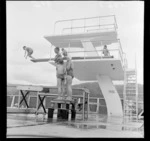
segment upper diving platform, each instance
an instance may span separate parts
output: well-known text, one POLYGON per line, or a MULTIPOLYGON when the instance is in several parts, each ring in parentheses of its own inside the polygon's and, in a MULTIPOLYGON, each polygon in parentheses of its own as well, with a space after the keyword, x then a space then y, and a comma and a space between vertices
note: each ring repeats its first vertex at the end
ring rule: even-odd
POLYGON ((91 42, 95 47, 102 45, 107 45, 117 42, 117 33, 113 31, 111 31, 110 33, 109 31, 109 35, 108 37, 108 33, 105 32, 95 33, 85 33, 66 35, 50 36, 44 36, 44 38, 48 40, 52 45, 61 47, 66 48, 70 47, 73 48, 73 47, 76 48, 83 48, 82 41, 87 40, 91 42))
POLYGON ((103 45, 107 45, 112 43, 117 42, 117 27, 116 20, 114 15, 109 15, 111 16, 103 16, 87 18, 73 19, 56 21, 54 25, 54 35, 44 36, 45 39, 49 41, 52 45, 61 47, 66 48, 69 46, 71 47, 75 47, 82 48, 83 46, 81 42, 84 40, 87 40, 92 42, 93 44, 94 42, 94 46, 103 45), (100 41, 98 42, 95 41, 100 41))

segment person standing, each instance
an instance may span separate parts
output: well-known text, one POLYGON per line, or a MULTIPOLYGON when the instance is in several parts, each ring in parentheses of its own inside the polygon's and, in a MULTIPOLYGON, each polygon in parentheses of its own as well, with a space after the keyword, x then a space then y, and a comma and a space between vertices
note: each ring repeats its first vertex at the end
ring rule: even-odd
POLYGON ((64 59, 68 60, 67 61, 65 64, 66 70, 66 83, 67 95, 66 100, 72 100, 72 81, 74 77, 73 68, 74 68, 71 58, 69 57, 67 52, 63 52, 64 59))
POLYGON ((103 52, 101 52, 105 55, 103 56, 108 56, 106 57, 110 56, 109 50, 108 50, 106 45, 104 45, 103 52))
POLYGON ((64 88, 65 76, 66 72, 63 59, 61 54, 60 53, 60 48, 58 47, 57 46, 54 50, 54 51, 56 54, 55 58, 54 59, 55 64, 56 68, 56 73, 57 81, 58 93, 58 97, 55 99, 59 100, 63 100, 64 90, 65 92, 64 88))

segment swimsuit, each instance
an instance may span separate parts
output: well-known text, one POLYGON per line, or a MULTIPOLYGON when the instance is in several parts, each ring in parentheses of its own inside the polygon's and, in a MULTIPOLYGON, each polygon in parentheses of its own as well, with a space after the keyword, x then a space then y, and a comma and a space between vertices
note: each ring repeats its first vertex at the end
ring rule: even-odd
POLYGON ((63 82, 65 78, 65 74, 57 74, 57 78, 61 79, 63 82))
POLYGON ((33 50, 30 48, 25 49, 27 50, 29 56, 30 55, 33 53, 33 50))

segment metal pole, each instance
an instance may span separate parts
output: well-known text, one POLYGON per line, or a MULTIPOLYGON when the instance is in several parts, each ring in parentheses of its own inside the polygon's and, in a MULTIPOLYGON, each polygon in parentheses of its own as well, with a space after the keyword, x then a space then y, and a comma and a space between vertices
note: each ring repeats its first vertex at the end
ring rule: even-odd
POLYGON ((85 59, 85 48, 83 46, 84 50, 84 61, 85 59))
POLYGON ((69 44, 68 52, 70 52, 70 41, 69 44))
POLYGON ((124 85, 123 98, 123 105, 124 109, 123 107, 123 114, 125 118, 125 114, 126 110, 125 111, 126 104, 125 106, 126 102, 126 69, 125 67, 124 74, 124 85))
POLYGON ((71 21, 71 35, 72 33, 72 19, 71 21))
POLYGON ((38 104, 39 98, 38 100, 39 96, 39 92, 37 92, 37 97, 36 110, 36 116, 38 113, 38 104))
POLYGON ((11 104, 11 107, 15 106, 14 105, 15 96, 13 96, 11 104))
POLYGON ((99 18, 99 30, 100 28, 100 16, 99 18))
POLYGON ((136 81, 136 114, 138 120, 138 90, 137 77, 137 71, 136 58, 136 53, 135 56, 135 75, 136 79, 135 77, 136 81))
POLYGON ((30 104, 29 106, 30 102, 30 95, 28 93, 28 105, 30 108, 30 104))
POLYGON ((87 118, 88 120, 89 108, 89 93, 87 93, 87 99, 88 97, 87 104, 87 118))
POLYGON ((114 17, 116 29, 118 28, 115 15, 114 16, 114 17))
POLYGON ((85 33, 86 23, 86 18, 84 18, 84 31, 85 33))
POLYGON ((55 32, 56 24, 58 21, 56 21, 54 25, 54 29, 53 33, 55 36, 55 32))
MULTIPOLYGON (((43 97, 44 98, 43 105, 44 107, 46 112, 46 100, 45 100, 46 99, 46 96, 45 95, 43 97), (45 97, 45 98, 44 97, 45 97)), ((45 119, 45 115, 47 114, 45 112, 43 113, 43 120, 45 119)))
POLYGON ((85 91, 83 91, 83 121, 85 118, 85 91))
POLYGON ((96 110, 97 114, 99 110, 99 98, 97 98, 97 112, 96 110))
POLYGON ((50 59, 51 61, 51 57, 52 47, 53 45, 51 43, 50 54, 50 59))
POLYGON ((19 93, 18 102, 18 108, 20 108, 20 91, 19 89, 19 93))

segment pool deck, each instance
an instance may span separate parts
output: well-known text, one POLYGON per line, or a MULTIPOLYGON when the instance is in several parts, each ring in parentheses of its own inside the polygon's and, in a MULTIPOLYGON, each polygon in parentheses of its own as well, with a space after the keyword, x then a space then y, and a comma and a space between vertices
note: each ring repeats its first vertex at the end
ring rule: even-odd
POLYGON ((88 120, 81 120, 78 115, 76 121, 67 120, 69 121, 59 121, 54 117, 50 122, 46 119, 42 120, 42 115, 35 119, 35 115, 15 114, 8 114, 7 117, 7 138, 56 138, 54 137, 60 138, 58 137, 65 138, 116 138, 144 138, 144 136, 143 129, 139 128, 143 125, 143 121, 137 122, 129 120, 123 120, 122 118, 110 117, 112 118, 102 115, 90 115, 88 120))

